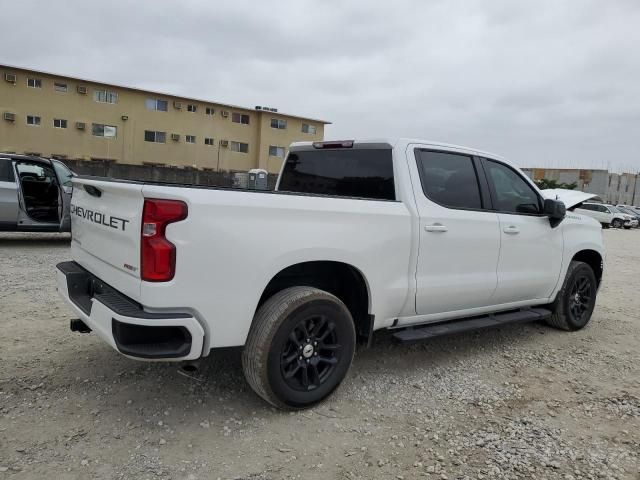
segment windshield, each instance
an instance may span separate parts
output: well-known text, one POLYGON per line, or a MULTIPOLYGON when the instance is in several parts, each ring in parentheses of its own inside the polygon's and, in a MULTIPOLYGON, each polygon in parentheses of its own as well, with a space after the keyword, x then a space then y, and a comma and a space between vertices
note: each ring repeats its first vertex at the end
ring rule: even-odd
POLYGON ((613 213, 623 213, 615 207, 613 206, 608 206, 609 210, 613 213))

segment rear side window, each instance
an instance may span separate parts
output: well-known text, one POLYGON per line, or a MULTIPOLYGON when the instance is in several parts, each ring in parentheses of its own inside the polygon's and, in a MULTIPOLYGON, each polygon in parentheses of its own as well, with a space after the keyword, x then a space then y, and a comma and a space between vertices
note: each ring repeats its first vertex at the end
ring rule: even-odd
POLYGON ((307 193, 344 197, 351 197, 381 200, 395 200, 392 153, 390 149, 337 149, 335 150, 315 150, 290 152, 285 164, 279 184, 279 191, 307 193))
POLYGON ((0 181, 5 182, 15 182, 15 178, 12 165, 12 162, 8 160, 4 160, 0 159, 0 181))
POLYGON ((487 159, 485 165, 488 178, 493 187, 494 199, 494 206, 498 211, 503 212, 525 214, 539 214, 542 212, 540 198, 531 186, 518 174, 506 165, 487 159))
POLYGON ((476 171, 471 157, 464 155, 424 150, 417 150, 416 155, 423 191, 428 198, 435 202, 447 207, 466 209, 482 209, 481 196, 476 171))

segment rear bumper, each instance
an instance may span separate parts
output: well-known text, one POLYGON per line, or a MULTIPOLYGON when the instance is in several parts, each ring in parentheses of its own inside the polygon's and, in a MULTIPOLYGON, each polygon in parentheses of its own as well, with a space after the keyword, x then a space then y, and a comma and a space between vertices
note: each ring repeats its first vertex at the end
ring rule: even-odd
POLYGON ((190 313, 153 313, 145 311, 140 305, 105 283, 75 262, 64 262, 57 265, 57 287, 60 294, 67 302, 78 317, 102 339, 122 354, 135 359, 180 361, 199 359, 202 355, 204 336, 204 329, 190 313))

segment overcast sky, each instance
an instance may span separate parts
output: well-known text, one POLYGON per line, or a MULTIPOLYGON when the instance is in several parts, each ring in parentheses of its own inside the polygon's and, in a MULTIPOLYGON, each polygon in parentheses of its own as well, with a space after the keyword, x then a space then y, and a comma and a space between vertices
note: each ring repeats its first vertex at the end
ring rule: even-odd
POLYGON ((0 33, 0 62, 15 65, 247 106, 268 105, 289 113, 330 120, 325 138, 409 136, 471 146, 501 154, 524 166, 590 166, 640 171, 640 0, 546 0, 524 1, 503 0, 355 1, 245 1, 219 2, 210 0, 97 2, 90 0, 57 2, 22 0, 3 3, 0 33))

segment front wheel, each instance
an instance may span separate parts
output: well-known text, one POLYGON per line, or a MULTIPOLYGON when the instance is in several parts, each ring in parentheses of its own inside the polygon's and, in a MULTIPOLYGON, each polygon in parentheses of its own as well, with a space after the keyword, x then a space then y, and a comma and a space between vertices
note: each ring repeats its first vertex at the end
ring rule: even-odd
POLYGON ((298 409, 308 407, 324 399, 334 391, 345 377, 354 356, 356 337, 353 319, 349 311, 342 301, 328 292, 310 287, 291 287, 277 293, 267 300, 257 311, 242 354, 242 365, 245 376, 252 389, 265 400, 276 407, 286 409, 298 409))
POLYGON ((584 262, 572 261, 569 266, 563 285, 551 307, 552 315, 546 322, 550 325, 563 330, 572 331, 578 330, 586 326, 590 320, 595 306, 597 287, 597 280, 591 267, 584 262))
POLYGON ((623 221, 620 219, 614 219, 611 223, 612 227, 615 228, 622 228, 623 224, 623 221))

